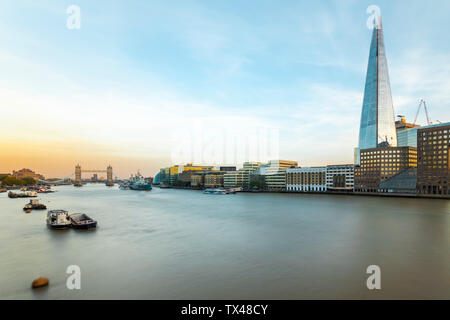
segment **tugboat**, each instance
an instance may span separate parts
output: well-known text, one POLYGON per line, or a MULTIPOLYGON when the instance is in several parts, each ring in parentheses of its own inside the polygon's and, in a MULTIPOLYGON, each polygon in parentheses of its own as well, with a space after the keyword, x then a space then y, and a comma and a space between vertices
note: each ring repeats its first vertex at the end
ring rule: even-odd
POLYGON ((70 227, 71 225, 71 221, 70 223, 68 212, 64 210, 49 210, 47 214, 47 226, 54 229, 65 229, 70 227))
POLYGON ((47 207, 43 204, 39 203, 39 200, 33 200, 35 199, 31 200, 30 201, 30 202, 24 206, 23 210, 27 212, 28 214, 28 210, 45 210, 46 208, 47 207))
POLYGON ((69 215, 69 219, 71 223, 72 228, 77 229, 87 229, 96 228, 97 224, 97 221, 90 218, 90 217, 83 213, 75 213, 69 215))

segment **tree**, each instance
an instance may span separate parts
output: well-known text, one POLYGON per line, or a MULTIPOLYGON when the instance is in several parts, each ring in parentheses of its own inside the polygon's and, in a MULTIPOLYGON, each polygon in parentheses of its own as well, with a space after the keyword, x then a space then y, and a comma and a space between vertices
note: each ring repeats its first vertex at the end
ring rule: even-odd
POLYGON ((22 180, 16 179, 15 177, 9 176, 5 178, 2 183, 4 185, 10 186, 17 185, 23 185, 26 183, 22 180))
POLYGON ((22 179, 24 185, 34 185, 36 184, 36 180, 34 178, 30 177, 26 177, 22 179))

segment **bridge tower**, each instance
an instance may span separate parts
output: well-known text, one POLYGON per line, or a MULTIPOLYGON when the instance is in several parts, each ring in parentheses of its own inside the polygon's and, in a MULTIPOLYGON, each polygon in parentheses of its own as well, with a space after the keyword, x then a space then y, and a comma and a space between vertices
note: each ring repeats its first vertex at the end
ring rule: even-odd
POLYGON ((74 186, 82 186, 81 174, 82 170, 81 172, 81 167, 78 163, 75 168, 75 179, 74 186))
POLYGON ((107 168, 107 175, 106 186, 114 186, 113 175, 113 171, 111 166, 110 164, 107 168))

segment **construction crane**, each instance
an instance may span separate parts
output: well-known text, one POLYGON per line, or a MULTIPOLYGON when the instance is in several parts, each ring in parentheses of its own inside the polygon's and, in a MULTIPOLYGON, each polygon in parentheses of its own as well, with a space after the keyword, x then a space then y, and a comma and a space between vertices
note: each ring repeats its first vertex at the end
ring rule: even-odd
POLYGON ((414 122, 413 124, 416 124, 417 119, 420 111, 420 109, 422 105, 423 104, 427 120, 427 124, 430 125, 432 124, 427 108, 426 103, 424 99, 421 99, 418 107, 414 122))

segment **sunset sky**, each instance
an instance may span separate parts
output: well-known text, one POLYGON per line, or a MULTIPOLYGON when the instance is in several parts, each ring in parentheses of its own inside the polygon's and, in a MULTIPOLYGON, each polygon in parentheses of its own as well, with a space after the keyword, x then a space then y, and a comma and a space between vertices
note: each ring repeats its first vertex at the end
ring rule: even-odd
MULTIPOLYGON (((0 5, 0 102, 1 112, 0 139, 0 174, 26 167, 50 177, 65 177, 72 174, 77 163, 88 169, 103 169, 111 163, 117 176, 125 177, 139 169, 146 176, 154 175, 160 168, 191 157, 173 157, 179 149, 192 142, 199 130, 205 139, 200 147, 222 143, 218 136, 241 138, 251 145, 250 132, 277 132, 279 158, 298 161, 300 166, 352 163, 357 139, 371 32, 366 26, 368 5, 376 4, 381 8, 395 113, 406 115, 408 121, 413 121, 420 98, 426 99, 432 121, 450 122, 450 36, 448 29, 449 1, 440 1, 241 1, 228 0, 208 1, 61 1, 1 0, 0 5), (67 9, 72 4, 81 8, 81 29, 67 29, 67 9)), ((421 113, 419 120, 423 125, 425 118, 421 113)))

